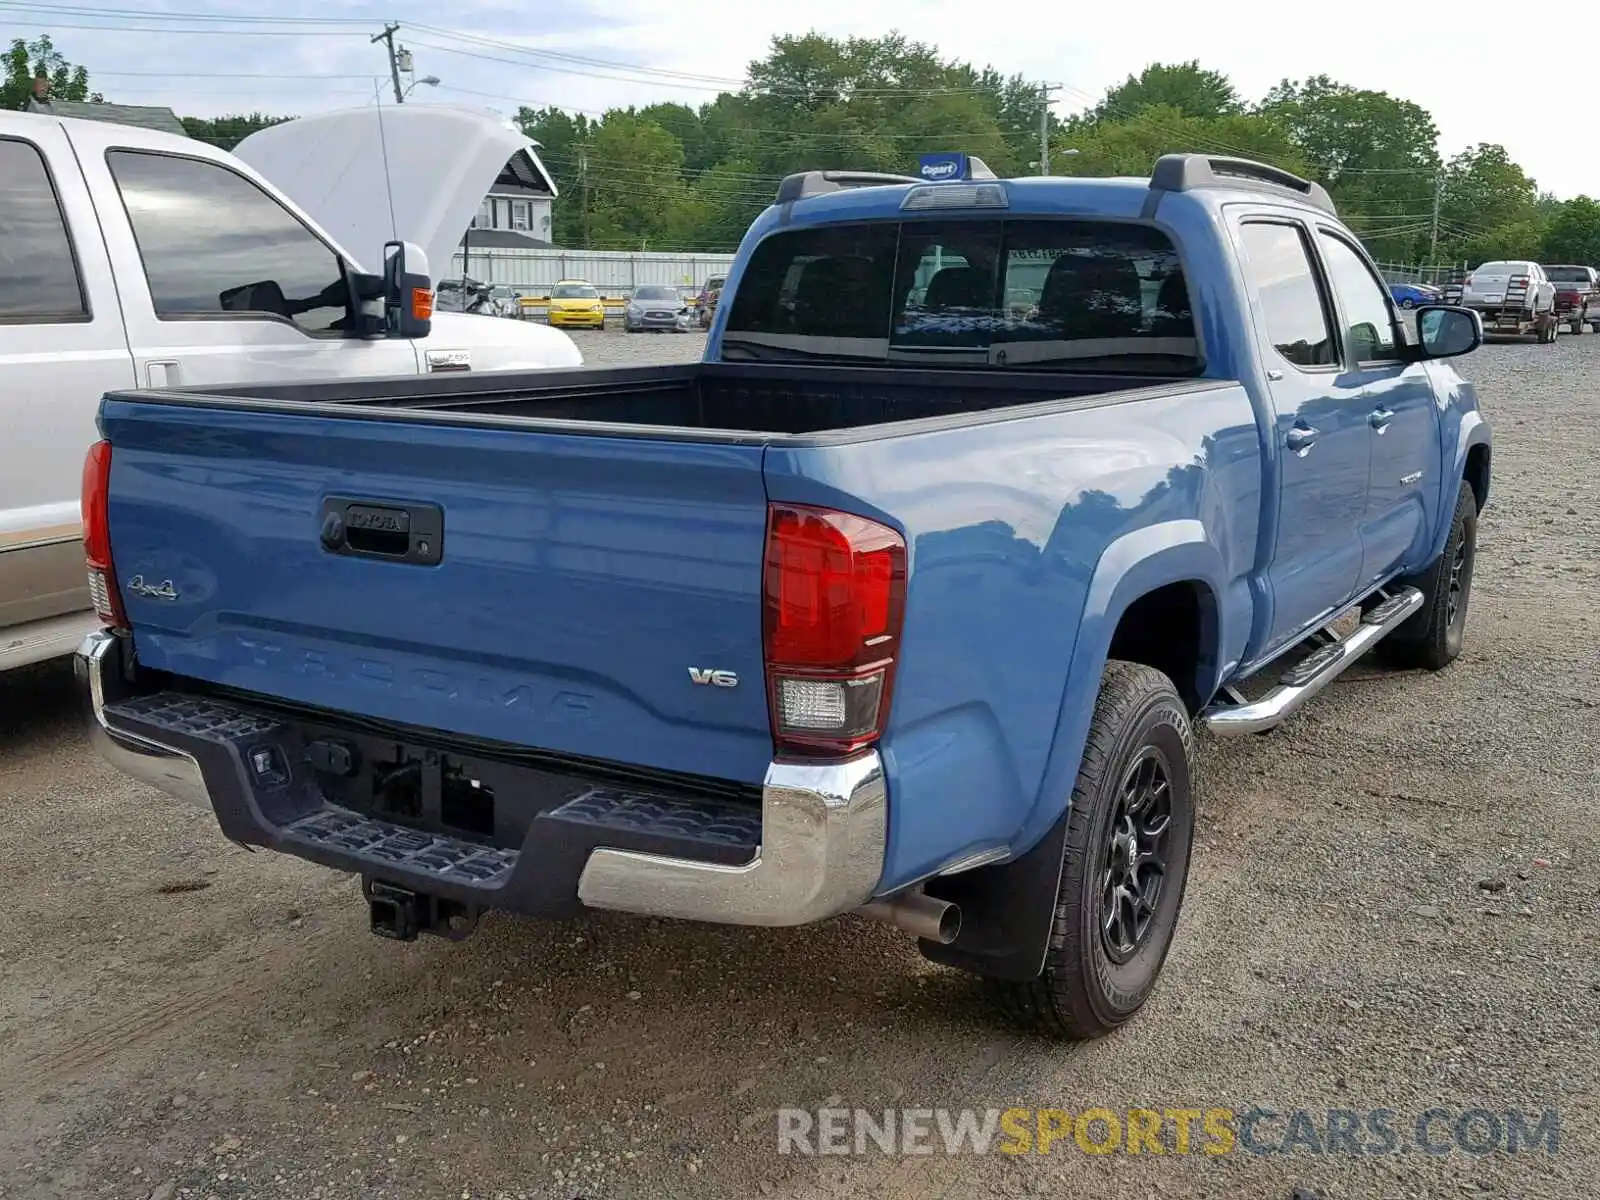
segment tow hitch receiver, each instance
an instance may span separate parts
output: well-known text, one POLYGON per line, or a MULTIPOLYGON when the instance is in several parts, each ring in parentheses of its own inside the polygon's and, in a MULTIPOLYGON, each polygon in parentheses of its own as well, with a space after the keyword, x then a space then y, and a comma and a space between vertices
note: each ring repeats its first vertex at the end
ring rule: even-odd
POLYGON ((420 933, 431 933, 456 941, 463 940, 475 931, 480 913, 477 907, 438 897, 418 893, 370 878, 363 878, 363 892, 369 904, 370 927, 373 934, 393 940, 414 941, 420 933))

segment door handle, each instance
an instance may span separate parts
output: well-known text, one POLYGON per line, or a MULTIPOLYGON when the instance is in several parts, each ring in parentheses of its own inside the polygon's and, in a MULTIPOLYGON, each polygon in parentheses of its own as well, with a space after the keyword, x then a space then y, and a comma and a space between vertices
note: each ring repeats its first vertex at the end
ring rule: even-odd
POLYGON ((1395 414, 1391 411, 1381 406, 1369 414, 1368 423, 1380 436, 1384 433, 1395 414))
POLYGON ((181 368, 178 360, 149 360, 145 366, 145 387, 158 387, 177 386, 181 380, 181 368))
POLYGON ((1318 432, 1314 427, 1303 427, 1297 426, 1290 429, 1286 438, 1286 444, 1289 450, 1302 457, 1306 455, 1315 443, 1318 432))

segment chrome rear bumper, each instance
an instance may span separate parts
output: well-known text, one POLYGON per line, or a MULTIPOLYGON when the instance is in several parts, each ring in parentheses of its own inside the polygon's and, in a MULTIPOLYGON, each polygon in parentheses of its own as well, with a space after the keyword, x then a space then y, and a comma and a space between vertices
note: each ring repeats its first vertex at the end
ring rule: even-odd
POLYGON ((81 687, 90 742, 103 758, 124 773, 186 801, 210 808, 210 797, 199 763, 189 754, 125 730, 118 730, 108 721, 106 706, 125 697, 129 690, 123 679, 122 638, 103 630, 88 634, 77 649, 74 666, 81 687))
POLYGON ((579 880, 579 898, 589 907, 723 923, 776 926, 805 924, 853 909, 869 901, 883 869, 887 823, 886 793, 879 754, 873 753, 839 764, 774 763, 768 770, 762 793, 762 842, 756 858, 747 864, 728 866, 601 848, 591 854, 579 880))
MULTIPOLYGON (((121 771, 172 795, 211 808, 228 836, 369 876, 390 878, 420 892, 436 891, 483 907, 535 913, 558 911, 563 904, 711 922, 761 926, 801 925, 852 910, 871 900, 884 866, 887 835, 887 799, 882 764, 876 751, 838 763, 774 762, 762 787, 760 837, 753 859, 733 865, 600 845, 588 850, 576 878, 552 879, 572 847, 547 844, 547 827, 533 824, 521 849, 502 849, 506 870, 492 882, 475 883, 456 874, 434 878, 410 863, 401 866, 321 841, 309 843, 298 832, 323 817, 356 817, 323 801, 314 783, 296 774, 291 801, 271 803, 241 774, 239 748, 174 734, 170 744, 156 725, 127 728, 132 718, 116 706, 134 695, 126 680, 127 640, 104 631, 88 635, 76 653, 75 666, 83 691, 89 735, 99 753, 121 771)), ((370 839, 419 837, 414 829, 360 817, 370 839)), ((439 838, 451 854, 473 849, 458 839, 439 838)))

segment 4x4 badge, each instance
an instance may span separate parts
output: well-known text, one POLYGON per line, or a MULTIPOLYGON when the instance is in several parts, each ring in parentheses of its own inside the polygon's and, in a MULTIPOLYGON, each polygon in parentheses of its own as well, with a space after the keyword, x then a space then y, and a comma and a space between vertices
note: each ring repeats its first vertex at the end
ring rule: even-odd
POLYGON ((146 598, 169 600, 178 600, 179 596, 171 580, 164 580, 158 585, 147 584, 144 580, 142 575, 136 575, 128 582, 127 587, 130 592, 146 598))

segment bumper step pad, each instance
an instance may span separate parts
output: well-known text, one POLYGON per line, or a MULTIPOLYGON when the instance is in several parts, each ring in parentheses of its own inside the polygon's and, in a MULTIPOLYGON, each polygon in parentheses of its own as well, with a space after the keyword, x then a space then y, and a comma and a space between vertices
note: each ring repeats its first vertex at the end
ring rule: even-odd
POLYGON ((396 866, 450 880, 487 887, 501 887, 510 877, 520 855, 516 852, 407 828, 342 809, 330 807, 294 822, 282 830, 286 842, 300 842, 345 851, 372 865, 374 871, 396 866))
POLYGON ((553 887, 564 896, 557 903, 574 903, 577 878, 590 853, 600 846, 726 866, 748 863, 760 852, 761 809, 712 796, 682 797, 628 785, 531 772, 519 797, 502 793, 500 801, 521 803, 528 814, 521 847, 496 845, 435 827, 420 828, 330 802, 306 758, 307 734, 293 720, 224 700, 175 691, 130 697, 105 706, 107 719, 146 738, 177 747, 206 767, 212 803, 226 834, 242 842, 271 846, 365 876, 404 880, 408 887, 491 903, 494 895, 553 887))

